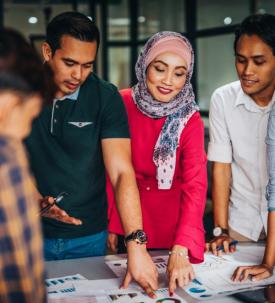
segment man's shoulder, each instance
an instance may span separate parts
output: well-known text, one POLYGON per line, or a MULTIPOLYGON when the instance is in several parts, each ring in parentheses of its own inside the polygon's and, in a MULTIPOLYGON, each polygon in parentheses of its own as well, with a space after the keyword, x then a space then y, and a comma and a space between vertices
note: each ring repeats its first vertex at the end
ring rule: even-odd
POLYGON ((229 83, 222 86, 216 89, 213 93, 211 99, 211 103, 222 104, 229 106, 233 106, 235 103, 239 95, 242 90, 241 86, 240 81, 235 81, 230 83, 229 83))
POLYGON ((96 74, 92 73, 87 79, 83 85, 81 89, 89 88, 91 86, 95 89, 99 89, 101 94, 104 96, 112 95, 114 93, 118 91, 116 86, 98 77, 96 74))
POLYGON ((242 89, 241 86, 240 81, 235 81, 230 83, 229 83, 222 86, 218 88, 214 91, 213 95, 218 95, 216 94, 223 95, 229 95, 233 96, 238 94, 242 89))

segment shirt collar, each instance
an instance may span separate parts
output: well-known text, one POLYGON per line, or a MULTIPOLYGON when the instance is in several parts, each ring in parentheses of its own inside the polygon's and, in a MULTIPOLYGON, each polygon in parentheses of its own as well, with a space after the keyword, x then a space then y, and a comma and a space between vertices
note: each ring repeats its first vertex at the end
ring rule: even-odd
POLYGON ((252 98, 246 94, 245 94, 243 90, 241 89, 236 99, 234 107, 236 108, 237 107, 240 105, 244 105, 244 106, 248 111, 255 112, 259 112, 263 111, 266 112, 270 112, 273 104, 274 104, 275 100, 275 90, 274 92, 271 101, 266 107, 262 107, 258 106, 252 98))
POLYGON ((72 94, 66 95, 61 98, 55 98, 54 101, 60 100, 61 101, 66 99, 70 99, 71 100, 76 101, 78 97, 80 89, 80 85, 72 94))

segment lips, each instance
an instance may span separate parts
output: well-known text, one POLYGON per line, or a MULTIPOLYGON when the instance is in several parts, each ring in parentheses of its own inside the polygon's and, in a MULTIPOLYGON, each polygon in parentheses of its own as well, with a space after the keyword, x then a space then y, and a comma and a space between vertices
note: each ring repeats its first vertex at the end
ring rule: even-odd
POLYGON ((160 93, 165 95, 169 94, 174 90, 169 89, 159 86, 157 86, 157 89, 160 93))
POLYGON ((79 83, 75 83, 77 84, 69 82, 65 82, 65 85, 71 90, 75 90, 79 85, 79 83))
POLYGON ((259 81, 248 79, 243 79, 241 80, 244 85, 247 86, 252 86, 259 81))

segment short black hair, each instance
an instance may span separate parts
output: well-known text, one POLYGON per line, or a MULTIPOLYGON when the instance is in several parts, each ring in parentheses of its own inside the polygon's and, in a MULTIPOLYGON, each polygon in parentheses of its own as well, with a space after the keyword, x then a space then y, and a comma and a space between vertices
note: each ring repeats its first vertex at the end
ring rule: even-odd
POLYGON ((274 56, 275 54, 275 16, 270 14, 255 14, 257 15, 252 15, 245 18, 235 32, 234 50, 236 55, 237 44, 239 40, 242 35, 247 35, 249 36, 253 35, 257 35, 264 42, 269 46, 271 47, 274 56))
POLYGON ((54 97, 57 88, 54 82, 53 74, 48 65, 43 65, 41 58, 37 52, 25 39, 20 33, 12 29, 1 28, 0 31, 0 90, 11 90, 24 95, 38 94, 46 101, 52 101, 54 97))
POLYGON ((99 47, 100 39, 99 31, 95 23, 88 17, 78 12, 64 12, 54 17, 48 25, 46 32, 46 41, 51 48, 53 56, 55 51, 61 47, 61 40, 64 35, 68 35, 74 38, 82 41, 91 42, 97 42, 97 48, 99 47))

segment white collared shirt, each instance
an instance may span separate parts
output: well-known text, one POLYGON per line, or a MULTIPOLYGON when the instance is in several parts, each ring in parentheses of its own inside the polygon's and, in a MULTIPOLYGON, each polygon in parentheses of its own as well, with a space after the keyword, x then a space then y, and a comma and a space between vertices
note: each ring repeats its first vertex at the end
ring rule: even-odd
POLYGON ((267 202, 265 197, 266 187, 268 180, 266 146, 265 141, 267 130, 267 124, 272 105, 274 102, 274 95, 268 106, 264 107, 259 106, 247 95, 243 92, 239 80, 218 88, 213 94, 211 100, 209 116, 210 140, 208 147, 208 160, 218 162, 227 163, 231 163, 232 175, 230 200, 229 203, 229 226, 234 230, 248 238, 257 241, 263 228, 267 229, 267 202))

